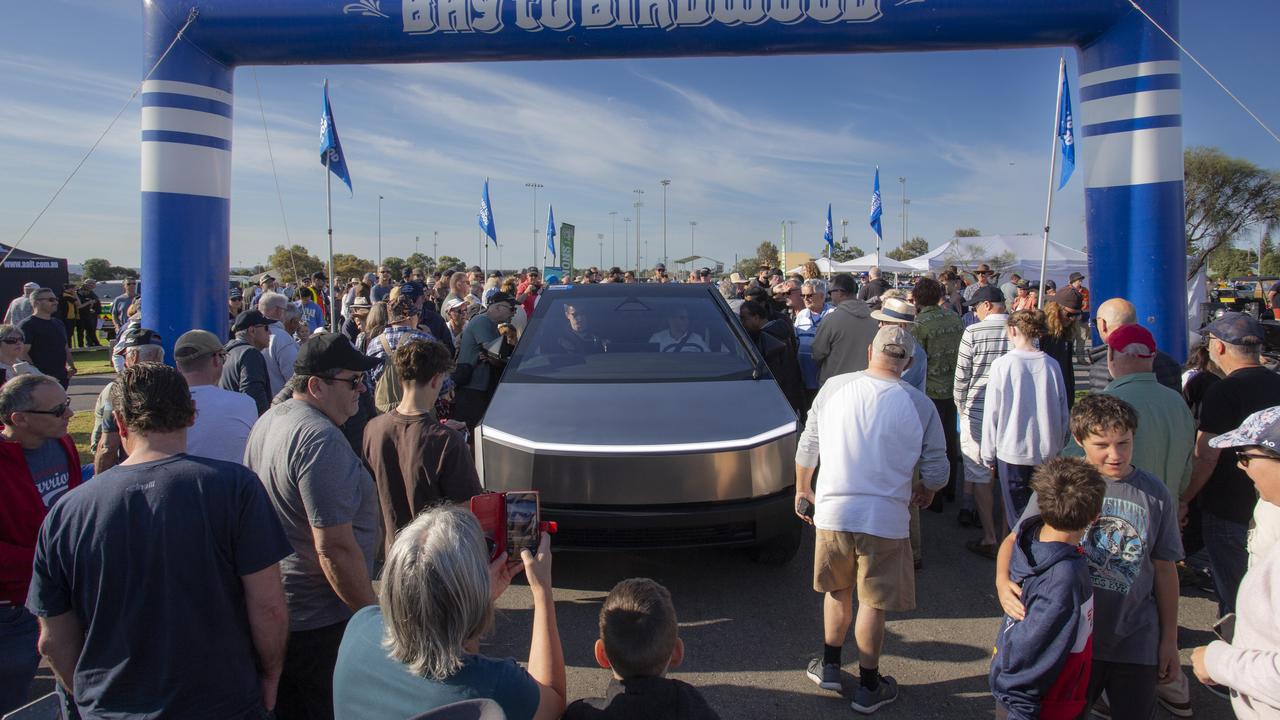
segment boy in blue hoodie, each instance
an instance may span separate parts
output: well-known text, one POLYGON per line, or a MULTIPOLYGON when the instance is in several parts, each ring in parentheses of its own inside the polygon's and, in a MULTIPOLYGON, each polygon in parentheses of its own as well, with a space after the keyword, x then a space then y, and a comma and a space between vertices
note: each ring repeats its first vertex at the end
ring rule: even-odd
POLYGON ((1084 709, 1092 657, 1093 594, 1087 561, 1078 543, 1100 512, 1107 486, 1098 471, 1081 459, 1055 458, 1035 469, 1030 483, 1039 515, 1029 517, 1018 525, 1008 577, 1021 586, 1021 601, 1027 611, 1019 620, 1004 616, 988 678, 997 706, 997 718, 1056 720, 1077 718, 1084 709))
MULTIPOLYGON (((1151 718, 1156 702, 1156 685, 1175 681, 1180 674, 1177 635, 1179 585, 1175 562, 1183 558, 1176 503, 1163 481, 1132 465, 1133 436, 1139 420, 1133 406, 1112 395, 1097 393, 1083 397, 1071 411, 1071 434, 1084 451, 1086 461, 1107 481, 1101 514, 1084 535, 1081 542, 1094 592, 1094 636, 1087 699, 1090 707, 1105 691, 1112 716, 1122 720, 1151 718)), ((1010 617, 1021 620, 1026 611, 1018 584, 1008 574, 1015 541, 1012 534, 1003 541, 997 558, 996 585, 1001 606, 1010 617)), ((1025 523, 1040 513, 1033 501, 1019 522, 1025 523)))

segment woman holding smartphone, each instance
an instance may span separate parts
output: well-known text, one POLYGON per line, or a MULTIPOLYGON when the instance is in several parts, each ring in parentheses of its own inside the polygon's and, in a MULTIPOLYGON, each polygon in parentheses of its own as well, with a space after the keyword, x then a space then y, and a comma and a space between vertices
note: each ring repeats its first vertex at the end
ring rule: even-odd
POLYGON ((499 704, 509 720, 550 720, 561 717, 566 701, 566 676, 552 593, 549 535, 544 533, 536 553, 524 548, 518 561, 509 562, 505 553, 491 563, 478 519, 466 509, 445 504, 423 512, 399 533, 387 557, 377 606, 366 607, 354 615, 347 625, 334 674, 334 707, 336 720, 400 720, 465 699, 488 698, 499 704), (479 654, 479 642, 493 627, 494 603, 521 570, 526 571, 533 600, 533 628, 527 672, 511 658, 491 658, 479 654))

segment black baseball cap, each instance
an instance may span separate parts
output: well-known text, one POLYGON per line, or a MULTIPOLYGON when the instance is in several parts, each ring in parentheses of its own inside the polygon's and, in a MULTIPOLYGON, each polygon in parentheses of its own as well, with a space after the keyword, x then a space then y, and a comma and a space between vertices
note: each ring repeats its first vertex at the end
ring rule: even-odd
POLYGON ((400 297, 415 301, 424 295, 425 289, 423 285, 415 281, 407 281, 400 286, 400 297))
POLYGON ((257 326, 265 326, 276 323, 276 320, 267 317, 257 310, 251 309, 238 314, 232 328, 233 332, 239 332, 257 326))
POLYGON ((492 294, 487 305, 492 305, 500 303, 507 303, 513 306, 513 309, 517 303, 515 297, 509 293, 499 291, 492 294))
POLYGON ((1005 299, 1004 295, 998 288, 993 285, 987 285, 989 286, 979 287, 967 303, 968 306, 973 307, 983 302, 1004 303, 1005 299))
POLYGON ((365 372, 377 366, 379 361, 358 351, 343 333, 322 333, 313 336, 306 342, 302 344, 294 364, 294 373, 312 376, 327 376, 338 370, 346 370, 365 372))
POLYGON ((1228 344, 1246 346, 1253 346, 1262 345, 1264 338, 1264 332, 1262 326, 1251 316, 1241 312, 1225 312, 1219 317, 1201 328, 1200 334, 1206 336, 1210 335, 1228 344))

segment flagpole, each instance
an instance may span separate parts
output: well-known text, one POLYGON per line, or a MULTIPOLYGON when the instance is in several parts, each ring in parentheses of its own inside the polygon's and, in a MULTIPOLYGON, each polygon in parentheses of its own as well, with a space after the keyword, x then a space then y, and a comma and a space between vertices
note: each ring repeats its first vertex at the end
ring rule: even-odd
POLYGON ((1040 280, 1037 309, 1042 309, 1045 302, 1045 286, 1047 270, 1047 258, 1050 229, 1050 221, 1054 196, 1054 187, 1057 165, 1058 126, 1062 103, 1063 80, 1065 76, 1065 54, 1060 59, 1057 94, 1055 105, 1053 127, 1053 139, 1051 145, 1051 164, 1049 173, 1045 220, 1044 224, 1041 261, 1040 280))
POLYGON ((335 295, 334 280, 334 253, 331 202, 331 177, 329 155, 327 152, 325 158, 326 192, 326 208, 327 220, 329 279, 330 291, 330 324, 332 333, 338 332, 337 315, 333 311, 333 299, 335 295))

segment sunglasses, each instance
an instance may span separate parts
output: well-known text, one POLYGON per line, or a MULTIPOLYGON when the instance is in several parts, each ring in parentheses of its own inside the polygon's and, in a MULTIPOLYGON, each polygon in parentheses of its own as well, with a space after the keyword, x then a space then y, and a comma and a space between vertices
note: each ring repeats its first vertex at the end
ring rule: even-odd
POLYGON ((9 336, 0 341, 5 344, 16 345, 20 345, 24 344, 24 338, 20 337, 13 336, 9 336))
POLYGON ((1280 460, 1280 458, 1271 455, 1255 453, 1246 453, 1238 452, 1237 457, 1239 465, 1247 468, 1252 460, 1280 460))
POLYGON ((363 372, 361 373, 349 378, 329 377, 320 378, 329 384, 338 383, 348 384, 350 390, 357 390, 363 382, 364 378, 363 372))
POLYGON ((71 399, 67 399, 64 403, 53 409, 49 410, 26 410, 21 412, 32 414, 45 415, 57 417, 65 415, 70 408, 72 403, 71 399))
POLYGON ((818 294, 816 293, 801 293, 802 297, 807 298, 818 296, 818 294))

